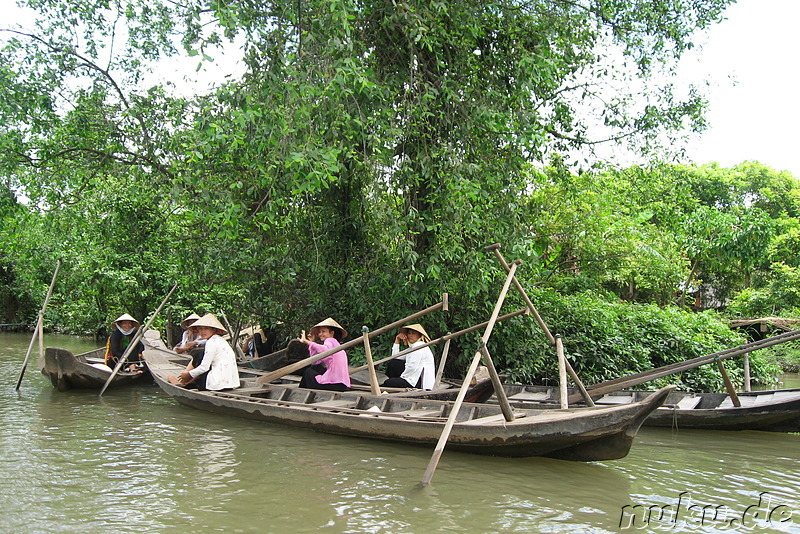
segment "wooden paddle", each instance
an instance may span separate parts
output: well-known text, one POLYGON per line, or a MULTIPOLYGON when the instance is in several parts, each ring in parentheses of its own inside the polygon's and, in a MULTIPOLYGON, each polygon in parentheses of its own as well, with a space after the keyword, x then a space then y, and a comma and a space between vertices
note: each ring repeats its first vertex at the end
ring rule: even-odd
POLYGON ((159 306, 147 322, 144 327, 140 328, 118 362, 113 371, 101 389, 99 394, 101 397, 113 379, 117 374, 138 343, 140 342, 144 334, 149 328, 155 318, 159 313, 178 286, 179 284, 176 282, 159 306))
MULTIPOLYGON (((437 466, 463 402, 468 388, 483 354, 482 350, 478 350, 473 358, 458 394, 450 410, 450 414, 441 434, 422 480, 420 484, 424 486, 429 484, 437 466)), ((480 342, 484 349, 499 315, 500 310, 504 301, 517 267, 520 262, 516 261, 511 264, 508 276, 492 313, 480 342)))
MULTIPOLYGON (((267 374, 257 379, 256 383, 263 384, 271 382, 302 368, 339 351, 344 350, 357 345, 363 342, 363 338, 359 337, 329 350, 288 365, 267 374)), ((419 312, 368 333, 367 336, 371 338, 401 326, 427 314, 440 309, 443 311, 448 311, 448 295, 444 292, 442 301, 419 312)))
POLYGON ((61 265, 61 259, 58 259, 56 267, 42 307, 39 313, 36 327, 33 334, 23 362, 23 365, 15 389, 19 390, 29 359, 33 346, 38 334, 40 337, 40 352, 42 343, 41 338, 41 333, 43 329, 43 317, 54 287, 55 281, 61 265))

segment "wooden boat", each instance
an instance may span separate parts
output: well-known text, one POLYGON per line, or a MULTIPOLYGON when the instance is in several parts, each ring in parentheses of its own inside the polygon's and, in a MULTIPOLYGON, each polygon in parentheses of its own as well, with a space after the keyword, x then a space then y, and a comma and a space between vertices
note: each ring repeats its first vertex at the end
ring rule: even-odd
MULTIPOLYGON (((662 406, 652 412, 644 422, 644 426, 653 426, 692 429, 731 430, 757 430, 779 432, 800 432, 800 389, 777 390, 737 393, 741 406, 735 407, 729 395, 724 393, 692 393, 675 390, 670 393, 662 406)), ((542 403, 554 405, 558 403, 559 391, 557 387, 505 384, 504 388, 512 406, 529 408, 541 407, 542 403)), ((655 393, 649 391, 624 390, 605 395, 594 401, 598 405, 622 405, 638 402, 655 393)), ((570 395, 577 392, 570 389, 570 395)))
MULTIPOLYGON (((181 404, 215 413, 301 427, 345 436, 382 439, 432 447, 438 441, 453 405, 450 401, 396 398, 352 391, 342 393, 298 388, 295 384, 258 384, 241 369, 242 387, 233 390, 216 392, 185 389, 170 383, 167 377, 178 373, 183 368, 164 351, 146 348, 144 356, 148 367, 158 385, 181 404)), ((519 457, 541 456, 580 461, 610 460, 625 457, 639 428, 646 417, 664 401, 672 385, 641 401, 620 406, 568 409, 531 409, 519 410, 514 421, 506 422, 498 405, 463 403, 448 441, 448 449, 488 455, 519 457)))
MULTIPOLYGON (((54 387, 60 391, 64 391, 75 388, 100 389, 105 384, 112 372, 104 363, 105 347, 75 355, 70 350, 54 347, 46 347, 43 360, 38 363, 42 374, 49 378, 54 387)), ((142 372, 119 371, 109 386, 114 387, 150 380, 149 374, 144 367, 142 372)))

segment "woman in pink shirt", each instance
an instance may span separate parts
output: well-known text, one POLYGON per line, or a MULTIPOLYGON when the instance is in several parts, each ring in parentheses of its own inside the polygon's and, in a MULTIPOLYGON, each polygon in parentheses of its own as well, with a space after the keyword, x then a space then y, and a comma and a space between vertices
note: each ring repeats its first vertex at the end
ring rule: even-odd
MULTIPOLYGON (((321 389, 337 391, 344 391, 350 388, 350 379, 347 355, 345 351, 340 350, 317 361, 304 371, 299 387, 314 389, 321 389), (323 373, 317 366, 321 364, 326 367, 323 373)), ((339 346, 341 340, 347 337, 347 331, 331 318, 327 318, 310 329, 307 337, 304 330, 298 340, 307 344, 310 356, 326 352, 339 346), (320 341, 315 343, 314 339, 320 341)))

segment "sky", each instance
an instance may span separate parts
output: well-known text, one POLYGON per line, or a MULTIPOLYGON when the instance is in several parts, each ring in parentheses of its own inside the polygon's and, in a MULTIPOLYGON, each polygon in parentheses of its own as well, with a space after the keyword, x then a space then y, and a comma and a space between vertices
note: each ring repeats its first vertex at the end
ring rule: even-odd
POLYGON ((725 11, 727 19, 710 30, 700 53, 683 59, 680 71, 683 77, 707 77, 711 82, 708 95, 710 105, 707 117, 711 127, 699 139, 688 145, 688 155, 697 164, 717 162, 725 168, 744 161, 758 161, 776 170, 787 170, 800 180, 800 86, 800 34, 797 27, 800 16, 800 0, 740 0, 725 11))
MULTIPOLYGON (((697 37, 703 48, 683 58, 678 75, 684 82, 708 80, 710 84, 707 93, 710 104, 707 116, 711 128, 687 145, 689 160, 699 164, 715 162, 726 168, 745 161, 758 161, 776 170, 787 170, 800 180, 800 133, 800 91, 797 84, 799 77, 800 33, 796 30, 800 15, 800 0, 740 0, 726 10, 726 20, 697 37)), ((0 12, 7 14, 0 26, 8 27, 25 20, 15 20, 14 0, 0 0, 0 12)), ((171 65, 167 70, 174 73, 171 65)))

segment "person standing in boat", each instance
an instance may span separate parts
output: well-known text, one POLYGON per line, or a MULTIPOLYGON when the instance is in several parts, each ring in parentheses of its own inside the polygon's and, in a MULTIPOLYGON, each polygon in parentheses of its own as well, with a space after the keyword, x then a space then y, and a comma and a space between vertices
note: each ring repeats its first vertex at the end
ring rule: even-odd
MULTIPOLYGON (((317 361, 305 370, 300 381, 299 387, 306 388, 339 391, 346 391, 351 387, 347 355, 343 349, 317 361), (324 372, 320 370, 320 364, 325 366, 324 372)), ((312 327, 307 337, 304 330, 298 340, 308 346, 309 355, 313 356, 333 349, 341 345, 341 341, 348 336, 348 332, 334 320, 329 317, 312 327)))
MULTIPOLYGON (((435 380, 435 364, 433 354, 430 348, 426 346, 408 354, 391 360, 387 364, 387 378, 381 386, 386 387, 415 388, 429 390, 433 388, 435 380)), ((403 327, 397 334, 392 347, 392 356, 401 352, 400 345, 406 343, 410 349, 429 342, 430 338, 422 325, 417 323, 403 327)))
POLYGON ((171 382, 184 386, 196 387, 200 390, 209 390, 218 391, 236 388, 240 386, 239 375, 235 353, 229 343, 220 336, 227 332, 215 315, 209 313, 190 325, 197 330, 200 339, 205 340, 205 348, 201 362, 197 365, 180 373, 176 380, 171 382))
MULTIPOLYGON (((116 319, 112 324, 112 331, 107 341, 105 356, 105 364, 111 368, 114 369, 133 340, 140 323, 130 315, 126 313, 116 319)), ((144 345, 139 341, 126 360, 126 370, 132 372, 143 372, 142 354, 144 350, 144 345)))

